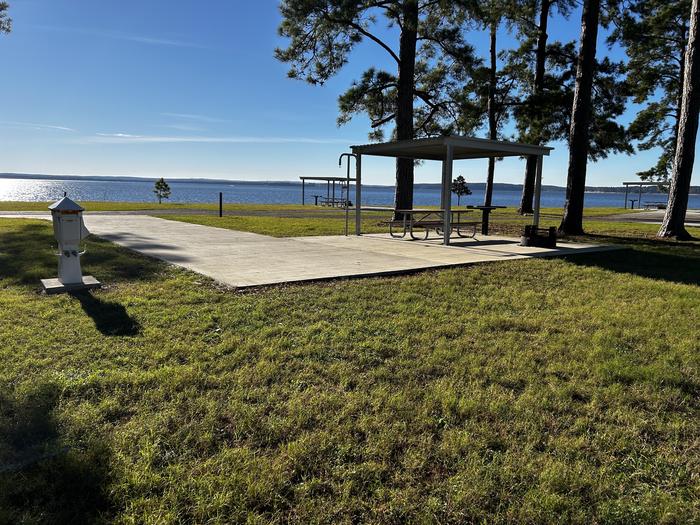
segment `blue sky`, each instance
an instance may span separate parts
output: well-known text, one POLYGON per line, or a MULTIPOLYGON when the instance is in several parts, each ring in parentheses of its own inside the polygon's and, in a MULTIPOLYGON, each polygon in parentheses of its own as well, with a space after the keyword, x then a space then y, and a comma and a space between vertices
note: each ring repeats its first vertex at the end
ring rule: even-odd
MULTIPOLYGON (((254 180, 294 180, 300 175, 338 175, 337 157, 351 144, 367 142, 368 123, 362 117, 341 128, 336 127, 337 98, 369 65, 392 67, 382 51, 369 42, 358 47, 344 71, 321 88, 286 78, 287 67, 273 59, 273 49, 283 43, 275 32, 280 20, 276 0, 241 0, 177 1, 13 0, 9 5, 15 28, 9 36, 0 36, 0 61, 4 77, 0 85, 0 172, 219 178, 254 180)), ((610 185, 636 178, 634 173, 654 163, 653 151, 632 156, 620 155, 589 165, 589 185, 610 185)), ((555 143, 555 153, 545 161, 544 183, 564 185, 566 176, 567 152, 564 144, 555 143)), ((367 159, 362 168, 368 183, 393 184, 393 163, 380 159, 367 159)), ((498 164, 496 181, 521 183, 523 163, 515 158, 498 164)), ((552 26, 551 38, 577 39, 580 13, 575 11, 570 21, 558 20, 552 26)), ((483 181, 486 163, 466 160, 454 168, 470 181, 483 181)), ((439 167, 432 162, 417 169, 416 177, 419 182, 438 182, 439 167)), ((476 32, 470 37, 477 49, 485 49, 485 35, 476 32)), ((601 36, 598 49, 606 50, 601 36)))

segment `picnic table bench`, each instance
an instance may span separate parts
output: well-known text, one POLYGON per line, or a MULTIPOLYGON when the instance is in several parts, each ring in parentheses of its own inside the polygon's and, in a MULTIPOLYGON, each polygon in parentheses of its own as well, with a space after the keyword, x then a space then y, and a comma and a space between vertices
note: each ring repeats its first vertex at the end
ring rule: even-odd
MULTIPOLYGON (((430 231, 434 230, 438 235, 442 235, 444 226, 444 218, 445 210, 425 209, 397 209, 395 211, 397 216, 402 216, 402 219, 392 219, 384 222, 389 225, 390 235, 395 238, 403 238, 408 234, 412 239, 417 240, 421 239, 416 234, 415 229, 424 230, 424 234, 423 239, 428 239, 430 231), (400 233, 395 232, 395 229, 399 229, 400 233)), ((472 210, 451 210, 451 232, 456 232, 459 237, 466 238, 475 238, 477 231, 477 227, 481 222, 473 220, 463 220, 462 215, 471 213, 472 210), (471 232, 467 234, 464 231, 465 228, 471 228, 471 232)))
POLYGON ((648 203, 644 203, 644 208, 645 210, 652 209, 666 209, 668 203, 664 202, 646 202, 648 203))
POLYGON ((352 206, 352 202, 346 199, 334 198, 324 197, 320 197, 319 201, 321 206, 339 207, 352 206))

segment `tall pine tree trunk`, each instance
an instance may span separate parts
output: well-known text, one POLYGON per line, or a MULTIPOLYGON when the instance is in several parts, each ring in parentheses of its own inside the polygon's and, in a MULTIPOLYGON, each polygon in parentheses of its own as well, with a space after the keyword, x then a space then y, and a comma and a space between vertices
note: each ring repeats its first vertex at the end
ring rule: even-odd
POLYGON ((580 45, 578 57, 571 125, 569 139, 569 162, 567 180, 566 200, 563 218, 559 228, 560 232, 574 235, 583 233, 583 215, 587 160, 589 148, 589 129, 591 110, 591 99, 593 79, 595 64, 596 46, 600 12, 600 0, 584 0, 581 27, 580 45))
POLYGON ((685 227, 685 220, 691 179, 695 154, 695 147, 698 125, 698 115, 700 111, 700 57, 697 47, 697 43, 700 18, 700 0, 693 0, 692 4, 689 36, 685 56, 685 61, 682 102, 671 184, 669 192, 669 200, 664 219, 658 234, 661 237, 672 237, 681 240, 686 240, 691 238, 685 227))
MULTIPOLYGON (((544 81, 546 61, 547 31, 549 13, 551 5, 551 0, 541 0, 536 54, 534 88, 534 98, 530 101, 541 107, 544 88, 544 81)), ((519 210, 519 214, 533 213, 533 204, 537 159, 533 156, 528 156, 526 163, 526 168, 519 210)), ((536 134, 534 142, 538 144, 542 142, 540 131, 541 122, 537 122, 536 134)), ((538 120, 541 120, 542 116, 538 111, 538 120)))
MULTIPOLYGON (((397 99, 396 124, 396 140, 408 140, 414 137, 413 103, 414 97, 415 67, 418 21, 418 0, 404 0, 402 7, 402 15, 403 25, 400 37, 400 42, 397 99)), ((396 180, 395 209, 411 209, 413 205, 414 159, 398 158, 396 162, 396 180)))
MULTIPOLYGON (((493 140, 497 140, 497 125, 495 96, 497 81, 497 61, 496 63, 497 53, 496 47, 497 41, 497 28, 498 24, 492 19, 490 26, 490 59, 489 80, 488 105, 489 139, 493 140)), ((491 206, 492 200, 495 166, 495 158, 491 157, 488 160, 488 168, 484 202, 484 206, 491 206)), ((488 216, 488 211, 484 215, 485 220, 488 216)))

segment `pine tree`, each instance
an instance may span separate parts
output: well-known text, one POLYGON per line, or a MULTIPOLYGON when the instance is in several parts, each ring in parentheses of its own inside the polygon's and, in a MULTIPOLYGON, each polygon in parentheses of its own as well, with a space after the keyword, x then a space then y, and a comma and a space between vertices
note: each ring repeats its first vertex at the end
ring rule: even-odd
POLYGON ((698 46, 700 15, 700 0, 692 0, 688 40, 685 53, 683 87, 680 108, 680 114, 672 176, 669 194, 669 202, 662 225, 659 231, 658 235, 662 237, 674 237, 680 240, 687 240, 691 238, 685 227, 685 222, 691 178, 693 169, 700 108, 700 50, 698 46))
MULTIPOLYGON (((473 58, 472 47, 463 44, 456 27, 468 0, 457 0, 450 2, 420 2, 416 0, 402 0, 338 2, 333 0, 284 0, 280 7, 283 20, 278 32, 289 39, 287 48, 276 50, 276 58, 290 64, 289 77, 302 79, 312 84, 323 84, 344 66, 353 48, 364 39, 374 42, 396 65, 396 73, 371 68, 364 72, 361 79, 339 98, 339 125, 348 122, 355 114, 364 113, 371 119, 370 140, 382 140, 386 125, 394 124, 392 137, 399 141, 441 133, 457 127, 460 123, 454 109, 458 102, 448 94, 454 92, 454 71, 439 58, 446 49, 460 55, 462 61, 455 66, 462 70, 473 58), (398 50, 378 36, 378 20, 380 16, 391 26, 399 28, 398 50), (446 128, 440 122, 451 118, 452 124, 446 128)), ((395 208, 412 209, 414 163, 409 159, 397 159, 395 208)))
POLYGON ((161 204, 163 199, 168 199, 171 194, 171 190, 164 178, 159 178, 155 183, 153 192, 156 196, 158 200, 159 204, 161 204))
MULTIPOLYGON (((556 10, 561 17, 567 18, 577 4, 576 0, 535 0, 521 5, 519 11, 520 15, 516 19, 523 45, 514 53, 531 66, 524 70, 524 94, 526 98, 524 105, 519 114, 518 125, 521 141, 541 145, 552 138, 548 130, 551 125, 552 113, 546 109, 551 103, 550 93, 560 89, 561 83, 547 82, 546 63, 559 46, 548 45, 548 26, 551 15, 556 10)), ((536 168, 536 158, 530 156, 527 160, 519 213, 532 213, 536 168)))
POLYGON ((459 206, 462 195, 463 196, 471 195, 472 193, 466 181, 462 175, 460 175, 454 179, 451 184, 451 192, 458 196, 458 201, 457 205, 459 206))
POLYGON ((11 32, 12 26, 12 20, 7 13, 9 9, 9 4, 5 1, 0 1, 0 33, 7 33, 11 32))
POLYGON ((639 148, 644 151, 658 148, 662 151, 655 166, 638 173, 642 180, 666 182, 673 168, 678 126, 680 120, 686 44, 687 46, 691 0, 627 0, 619 11, 613 15, 614 29, 609 38, 610 43, 616 42, 623 46, 629 59, 626 65, 629 89, 635 104, 646 104, 629 126, 630 138, 639 142, 639 148))
MULTIPOLYGON (((522 7, 518 0, 491 0, 481 3, 479 9, 475 10, 475 17, 480 25, 489 32, 489 57, 487 66, 483 70, 483 81, 479 83, 486 88, 477 90, 485 101, 487 128, 487 137, 491 140, 498 140, 500 131, 510 114, 511 106, 516 103, 513 99, 513 90, 516 78, 508 67, 499 69, 498 57, 503 58, 505 53, 499 53, 497 40, 499 28, 505 25, 509 29, 513 24, 513 20, 507 15, 519 12, 522 7)), ((492 157, 488 159, 487 175, 484 198, 484 206, 491 206, 494 180, 496 159, 492 157)))
POLYGON ((563 234, 583 234, 583 212, 586 172, 589 148, 589 131, 590 117, 592 110, 592 91, 598 30, 600 15, 600 0, 584 0, 581 22, 581 33, 576 76, 576 80, 569 141, 569 162, 567 179, 566 200, 563 217, 559 229, 563 234))
MULTIPOLYGON (((571 124, 578 56, 575 42, 549 42, 541 30, 546 27, 547 4, 536 2, 531 7, 536 8, 540 21, 536 26, 528 17, 535 17, 525 6, 522 10, 523 14, 516 19, 522 44, 519 48, 508 53, 509 67, 518 78, 518 87, 522 101, 513 105, 513 113, 516 123, 520 142, 544 144, 554 140, 568 141, 571 124), (540 52, 543 42, 547 42, 545 53, 540 52), (545 60, 543 68, 542 56, 545 60)), ((623 64, 606 58, 594 61, 590 120, 588 158, 594 160, 604 158, 611 152, 633 152, 626 130, 616 119, 624 112, 627 97, 626 84, 623 78, 623 64)), ((528 159, 519 209, 520 213, 531 213, 533 204, 535 159, 528 159)), ((556 6, 560 16, 568 16, 574 2, 550 2, 549 7, 550 14, 556 6)))

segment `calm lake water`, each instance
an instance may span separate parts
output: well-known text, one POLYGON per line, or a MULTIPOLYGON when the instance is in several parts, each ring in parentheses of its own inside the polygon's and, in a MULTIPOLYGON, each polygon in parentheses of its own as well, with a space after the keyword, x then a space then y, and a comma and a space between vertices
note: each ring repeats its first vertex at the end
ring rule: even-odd
MULTIPOLYGON (((50 201, 59 199, 65 192, 75 201, 109 201, 154 202, 153 181, 58 180, 54 179, 0 179, 0 200, 27 201, 50 201)), ((172 191, 170 202, 207 203, 217 203, 219 192, 223 192, 225 203, 251 203, 296 204, 301 203, 301 183, 274 183, 254 184, 242 182, 211 183, 207 182, 180 182, 171 179, 169 183, 172 191)), ((367 205, 390 205, 393 201, 393 187, 363 186, 363 203, 367 205)), ((586 207, 622 207, 624 203, 624 193, 597 193, 587 192, 586 197, 586 207)), ((414 196, 415 206, 439 205, 439 189, 417 187, 414 196)), ((520 191, 495 189, 493 203, 511 207, 519 205, 520 191)), ((543 190, 541 203, 543 207, 560 207, 564 205, 565 193, 561 190, 543 190)), ((307 203, 313 203, 313 195, 326 195, 326 185, 306 184, 307 203)), ((482 204, 484 192, 475 188, 473 194, 462 199, 462 204, 482 204)), ((665 194, 643 193, 642 202, 665 202, 667 198, 665 194)), ((700 195, 690 195, 689 208, 700 208, 700 195)), ((631 198, 638 198, 635 193, 631 198)))

